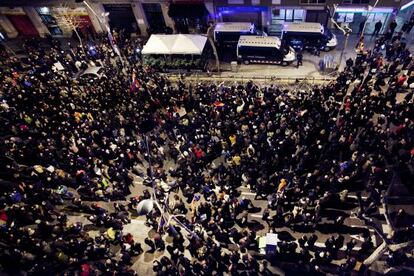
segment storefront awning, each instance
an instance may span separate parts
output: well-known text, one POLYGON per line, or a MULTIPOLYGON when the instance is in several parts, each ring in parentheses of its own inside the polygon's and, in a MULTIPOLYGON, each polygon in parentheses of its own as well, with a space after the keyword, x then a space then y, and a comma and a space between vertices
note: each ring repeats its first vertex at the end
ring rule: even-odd
POLYGON ((177 18, 200 18, 209 15, 209 13, 207 9, 206 8, 204 3, 172 3, 169 5, 169 9, 168 13, 170 17, 177 18))

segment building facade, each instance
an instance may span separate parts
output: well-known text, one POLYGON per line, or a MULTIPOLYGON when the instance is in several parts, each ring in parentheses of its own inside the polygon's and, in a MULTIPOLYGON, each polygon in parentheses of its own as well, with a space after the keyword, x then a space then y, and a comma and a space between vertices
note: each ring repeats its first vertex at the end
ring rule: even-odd
POLYGON ((109 28, 113 30, 122 29, 134 35, 147 36, 152 33, 205 33, 209 22, 253 22, 261 29, 271 35, 278 35, 284 23, 297 21, 308 22, 318 22, 331 28, 331 16, 336 22, 349 26, 356 34, 362 23, 366 21, 365 33, 372 33, 375 23, 379 21, 383 23, 382 32, 386 30, 390 22, 395 19, 400 26, 411 17, 414 6, 413 1, 403 0, 265 0, 174 0, 167 1, 145 0, 91 0, 80 2, 74 0, 70 1, 58 0, 54 1, 40 0, 29 1, 21 0, 6 0, 0 2, 0 31, 3 36, 10 38, 18 36, 43 36, 67 37, 73 35, 73 31, 59 20, 62 16, 69 15, 77 18, 78 24, 77 30, 85 36, 91 35, 105 31, 109 28))

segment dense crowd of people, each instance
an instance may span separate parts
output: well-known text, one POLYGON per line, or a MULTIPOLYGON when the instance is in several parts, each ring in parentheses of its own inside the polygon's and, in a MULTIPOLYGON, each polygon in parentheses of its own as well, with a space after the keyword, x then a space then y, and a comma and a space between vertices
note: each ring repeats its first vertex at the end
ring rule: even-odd
MULTIPOLYGON (((34 39, 24 44, 28 59, 25 66, 18 57, 2 57, 0 81, 2 85, 0 111, 0 179, 1 183, 0 212, 1 269, 9 273, 65 273, 134 275, 133 260, 146 250, 167 252, 154 262, 154 272, 159 275, 207 275, 228 273, 236 275, 271 275, 272 262, 292 262, 286 269, 300 273, 323 273, 333 260, 345 259, 333 272, 347 274, 375 249, 369 234, 363 232, 363 242, 356 251, 356 240, 344 242, 344 235, 337 234, 318 242, 325 243, 323 248, 314 245, 319 238, 314 234, 291 240, 280 240, 274 257, 265 259, 259 253, 256 234, 248 215, 256 208, 251 200, 242 196, 237 188, 243 186, 269 202, 262 218, 274 234, 281 228, 319 230, 328 208, 346 203, 348 192, 358 192, 358 211, 355 216, 366 222, 376 213, 394 172, 409 172, 413 164, 414 148, 413 93, 409 88, 414 81, 414 60, 398 33, 391 38, 379 37, 373 49, 360 51, 355 59, 348 59, 345 68, 336 81, 307 90, 282 90, 276 85, 261 86, 252 82, 230 85, 207 83, 174 82, 141 65, 137 52, 138 42, 120 37, 120 57, 104 37, 90 46, 61 45, 53 40, 47 50, 34 39), (141 201, 155 197, 163 210, 155 207, 146 214, 146 223, 156 233, 143 241, 122 231, 141 201), (85 81, 77 75, 89 66, 103 66, 104 77, 85 81), (141 194, 130 194, 136 177, 142 177, 148 188, 141 194), (177 216, 177 224, 169 224, 160 219, 164 211, 177 216), (89 232, 89 223, 101 231, 94 237, 89 232), (76 216, 87 216, 88 224, 76 221, 76 216), (396 102, 397 92, 406 93, 403 101, 396 102), (167 235, 173 239, 169 245, 166 240, 167 235)), ((345 215, 336 217, 332 222, 333 227, 342 227, 345 215)))

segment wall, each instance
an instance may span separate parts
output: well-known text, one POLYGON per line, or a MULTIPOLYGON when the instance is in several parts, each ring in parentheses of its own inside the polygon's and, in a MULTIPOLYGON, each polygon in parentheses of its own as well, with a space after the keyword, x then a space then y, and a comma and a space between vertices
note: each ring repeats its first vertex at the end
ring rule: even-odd
MULTIPOLYGON (((105 28, 105 24, 101 24, 97 17, 95 15, 91 10, 92 9, 87 8, 87 12, 91 21, 92 24, 96 32, 100 33, 101 32, 106 31, 105 28)), ((102 4, 100 3, 98 3, 88 2, 90 6, 98 16, 101 16, 101 20, 108 25, 107 18, 103 18, 101 15, 106 12, 102 4)))
POLYGON ((48 29, 43 23, 39 15, 35 9, 34 7, 30 7, 26 6, 27 7, 23 7, 23 8, 25 12, 32 22, 34 26, 38 32, 40 37, 44 37, 50 33, 48 29))
POLYGON ((139 28, 140 30, 141 35, 146 36, 147 34, 147 25, 148 27, 147 19, 146 19, 144 11, 140 2, 133 2, 135 3, 131 4, 132 10, 133 12, 139 28))
MULTIPOLYGON (((379 0, 377 7, 400 7, 401 3, 409 2, 409 0, 402 0, 401 2, 398 0, 397 1, 393 0, 379 0)), ((236 5, 229 4, 228 0, 215 0, 214 3, 215 6, 229 6, 246 5, 244 6, 254 5, 257 3, 253 0, 243 0, 243 4, 234 4, 236 5), (252 5, 252 1, 255 2, 252 5)), ((324 7, 326 4, 321 4, 311 5, 301 4, 301 0, 280 0, 280 6, 320 6, 324 7)), ((276 4, 272 4, 272 0, 261 0, 259 5, 266 6, 279 6, 276 4)), ((329 7, 333 7, 333 4, 343 3, 341 0, 326 0, 326 3, 329 7)), ((360 5, 355 5, 339 4, 342 6, 362 6, 360 5)), ((371 7, 377 0, 370 0, 371 7)))
MULTIPOLYGON (((306 10, 315 9, 324 9, 326 4, 316 5, 305 5, 300 3, 301 0, 230 0, 234 3, 242 3, 240 4, 229 4, 229 0, 213 0, 205 0, 206 6, 210 13, 214 13, 217 7, 226 6, 263 6, 268 7, 267 12, 262 12, 262 22, 265 27, 269 23, 270 19, 271 8, 276 7, 280 7, 301 8, 306 10), (275 4, 279 2, 281 4, 275 4)), ((130 3, 141 34, 146 35, 147 27, 147 21, 142 7, 142 3, 160 3, 163 15, 166 25, 170 27, 174 30, 174 21, 168 15, 168 0, 87 0, 91 7, 99 17, 104 12, 103 3, 121 4, 130 3)), ((62 5, 75 6, 86 6, 81 3, 77 4, 73 0, 69 1, 61 0, 35 0, 31 1, 23 0, 1 0, 0 6, 26 6, 25 9, 36 28, 42 36, 48 33, 47 28, 41 22, 40 18, 34 10, 34 8, 27 5, 40 6, 57 7, 62 5)), ((393 7, 397 8, 411 1, 412 0, 379 0, 377 7, 393 7)), ((87 9, 88 14, 94 28, 98 32, 102 32, 105 27, 103 23, 102 25, 91 10, 87 9)), ((327 0, 326 5, 333 11, 333 4, 342 3, 342 0, 327 0)), ((358 5, 339 4, 343 7, 357 7, 358 5)), ((377 0, 370 0, 370 5, 374 5, 377 0)), ((9 28, 11 36, 13 36, 13 30, 9 28)), ((3 20, 2 24, 7 25, 7 21, 3 20)), ((367 5, 359 5, 361 7, 367 7, 367 5)), ((408 9, 414 9, 414 5, 408 9)))
POLYGON ((161 3, 161 6, 162 12, 166 26, 172 28, 174 32, 176 31, 175 24, 173 20, 168 14, 168 7, 167 3, 161 3))
POLYGON ((18 36, 18 32, 17 31, 13 25, 8 18, 4 15, 0 15, 0 25, 5 32, 8 38, 14 38, 18 36))

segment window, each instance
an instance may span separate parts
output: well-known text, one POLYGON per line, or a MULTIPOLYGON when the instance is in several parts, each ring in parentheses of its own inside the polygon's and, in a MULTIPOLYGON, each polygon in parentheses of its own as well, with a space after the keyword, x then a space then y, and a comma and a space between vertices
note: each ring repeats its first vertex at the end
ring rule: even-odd
MULTIPOLYGON (((303 4, 325 4, 326 2, 326 0, 300 0, 300 3, 303 4)), ((365 0, 360 0, 363 1, 365 0)))
POLYGON ((300 21, 304 21, 305 17, 305 11, 302 9, 284 9, 274 8, 272 9, 271 18, 271 23, 268 29, 268 34, 271 35, 275 36, 279 36, 281 32, 283 27, 283 23, 288 22, 300 21))
POLYGON ((294 11, 294 21, 302 21, 304 17, 304 11, 300 9, 298 9, 294 11))
POLYGON ((342 23, 350 23, 354 21, 354 13, 337 13, 337 17, 336 21, 342 23))
POLYGON ((300 9, 273 9, 272 12, 272 23, 279 23, 288 22, 299 21, 303 21, 304 14, 304 10, 300 9))
POLYGON ((243 5, 244 4, 244 0, 228 0, 228 4, 238 4, 243 5))
POLYGON ((276 58, 276 59, 281 57, 281 54, 279 50, 275 47, 252 46, 240 46, 239 49, 239 54, 248 57, 253 58, 276 58))
POLYGON ((285 20, 285 9, 275 9, 273 10, 272 19, 279 20, 285 20))
POLYGON ((286 9, 285 20, 288 21, 293 21, 293 9, 286 9))
POLYGON ((43 23, 48 29, 51 35, 61 35, 63 34, 62 31, 58 25, 55 18, 51 15, 50 9, 47 7, 38 7, 40 8, 36 8, 36 10, 43 23))
POLYGON ((342 3, 345 4, 369 4, 369 0, 343 0, 342 3))

